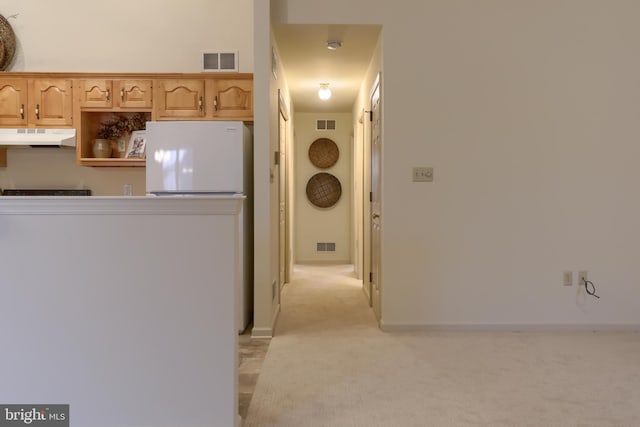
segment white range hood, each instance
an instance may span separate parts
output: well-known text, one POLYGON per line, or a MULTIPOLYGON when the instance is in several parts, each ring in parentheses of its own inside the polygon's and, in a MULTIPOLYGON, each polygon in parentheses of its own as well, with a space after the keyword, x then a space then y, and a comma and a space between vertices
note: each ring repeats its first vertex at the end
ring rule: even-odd
POLYGON ((14 128, 10 129, 0 129, 0 147, 75 147, 76 143, 76 130, 72 128, 70 129, 66 128, 62 129, 58 128, 14 128))

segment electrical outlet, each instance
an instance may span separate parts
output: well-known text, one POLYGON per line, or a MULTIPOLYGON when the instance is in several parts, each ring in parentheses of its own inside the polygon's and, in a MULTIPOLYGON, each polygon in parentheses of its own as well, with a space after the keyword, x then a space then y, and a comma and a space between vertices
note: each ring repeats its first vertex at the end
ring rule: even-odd
POLYGON ((413 167, 413 182, 432 182, 434 177, 434 172, 432 167, 413 167))
POLYGON ((578 274, 578 285, 580 285, 584 286, 586 281, 588 280, 587 275, 587 271, 579 271, 578 274))
POLYGON ((573 284, 573 279, 572 272, 570 271, 565 271, 563 274, 563 285, 566 286, 572 286, 573 284))

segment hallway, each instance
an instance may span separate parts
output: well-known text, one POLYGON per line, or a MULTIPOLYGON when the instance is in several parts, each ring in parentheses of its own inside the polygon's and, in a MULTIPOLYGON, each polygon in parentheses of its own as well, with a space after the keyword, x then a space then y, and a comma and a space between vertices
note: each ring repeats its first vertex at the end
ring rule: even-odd
POLYGON ((373 314, 367 306, 366 298, 362 290, 362 281, 355 279, 352 265, 294 265, 293 278, 283 289, 281 304, 281 312, 274 336, 295 336, 339 330, 345 327, 367 327, 376 328, 375 320, 373 314))
POLYGON ((285 286, 282 298, 283 307, 276 335, 271 341, 245 421, 245 427, 410 426, 588 426, 599 427, 640 425, 640 389, 636 386, 640 380, 640 335, 636 333, 590 333, 456 332, 424 332, 384 333, 378 329, 359 285, 346 266, 296 266, 293 282, 285 286))

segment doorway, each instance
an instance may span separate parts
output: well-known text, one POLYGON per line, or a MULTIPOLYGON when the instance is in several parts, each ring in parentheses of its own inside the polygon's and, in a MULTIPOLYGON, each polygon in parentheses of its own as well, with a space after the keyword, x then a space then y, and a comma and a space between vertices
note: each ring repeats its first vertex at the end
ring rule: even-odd
POLYGON ((272 81, 279 90, 279 106, 288 102, 291 108, 289 117, 278 108, 278 136, 275 175, 278 212, 278 270, 277 275, 280 285, 296 280, 287 270, 297 264, 319 264, 352 265, 357 279, 361 280, 369 306, 369 275, 371 260, 369 188, 370 190, 370 124, 369 117, 371 84, 381 66, 381 25, 311 25, 277 24, 272 26, 274 34, 272 56, 283 68, 272 81), (339 180, 342 194, 335 206, 318 208, 311 205, 305 188, 311 177, 319 173, 331 174, 339 180), (339 161, 333 166, 315 170, 310 162, 308 150, 313 142, 320 138, 335 139, 340 148, 339 161), (329 101, 319 101, 318 89, 323 82, 328 82, 333 94, 329 101), (328 47, 328 40, 335 37, 340 38, 344 45, 333 50, 328 47), (343 71, 346 66, 357 69, 357 78, 349 81, 352 71, 343 71), (287 218, 289 207, 294 213, 287 218), (288 97, 282 100, 282 92, 288 97), (346 135, 339 132, 346 129, 346 135))

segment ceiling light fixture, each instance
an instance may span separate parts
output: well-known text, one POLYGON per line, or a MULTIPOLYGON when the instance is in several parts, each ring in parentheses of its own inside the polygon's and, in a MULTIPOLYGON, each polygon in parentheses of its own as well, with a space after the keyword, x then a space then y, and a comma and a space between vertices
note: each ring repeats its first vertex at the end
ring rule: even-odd
POLYGON ((342 42, 338 40, 328 40, 327 43, 327 48, 330 50, 335 50, 341 47, 342 46, 342 42))
POLYGON ((320 83, 320 88, 318 91, 318 95, 321 100, 328 100, 331 96, 332 95, 331 91, 329 87, 329 83, 320 83))

